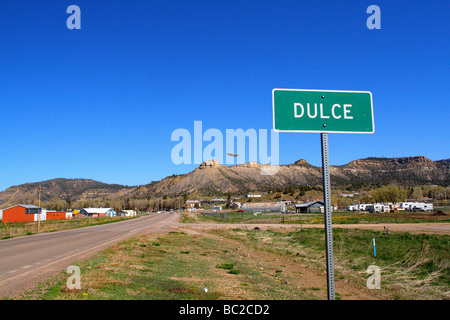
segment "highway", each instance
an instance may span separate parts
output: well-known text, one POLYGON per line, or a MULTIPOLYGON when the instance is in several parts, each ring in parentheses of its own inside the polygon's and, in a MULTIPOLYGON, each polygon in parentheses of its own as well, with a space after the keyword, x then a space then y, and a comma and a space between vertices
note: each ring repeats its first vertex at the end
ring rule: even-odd
POLYGON ((38 283, 53 275, 58 274, 76 261, 83 260, 116 243, 140 234, 147 233, 167 232, 175 229, 180 218, 179 214, 162 213, 129 220, 107 224, 80 228, 49 233, 45 233, 19 237, 0 241, 0 297, 13 297, 24 290, 31 288, 38 283))

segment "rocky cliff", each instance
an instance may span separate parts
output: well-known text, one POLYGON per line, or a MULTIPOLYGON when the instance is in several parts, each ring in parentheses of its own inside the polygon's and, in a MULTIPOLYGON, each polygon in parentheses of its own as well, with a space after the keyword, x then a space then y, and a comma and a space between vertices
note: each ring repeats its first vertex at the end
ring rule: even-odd
MULTIPOLYGON (((132 187, 114 184, 107 184, 87 179, 55 179, 37 183, 30 183, 11 187, 0 193, 0 206, 19 203, 30 203, 37 198, 37 186, 42 185, 41 200, 48 200, 54 198, 67 199, 69 196, 71 201, 98 199, 112 199, 124 197, 133 198, 140 198, 164 195, 171 196, 194 193, 205 195, 213 195, 230 193, 245 193, 259 191, 265 191, 292 186, 306 185, 321 186, 322 182, 322 172, 321 167, 315 167, 303 159, 299 160, 292 164, 276 166, 264 165, 253 162, 237 165, 228 166, 222 165, 216 160, 212 159, 204 162, 193 171, 182 175, 173 175, 147 185, 136 187, 132 187)), ((353 184, 378 185, 393 183, 408 186, 424 184, 434 184, 446 186, 450 185, 449 174, 450 162, 447 160, 434 161, 421 156, 416 157, 392 158, 369 158, 352 161, 348 164, 341 166, 330 166, 331 182, 333 186, 347 187, 353 184)))

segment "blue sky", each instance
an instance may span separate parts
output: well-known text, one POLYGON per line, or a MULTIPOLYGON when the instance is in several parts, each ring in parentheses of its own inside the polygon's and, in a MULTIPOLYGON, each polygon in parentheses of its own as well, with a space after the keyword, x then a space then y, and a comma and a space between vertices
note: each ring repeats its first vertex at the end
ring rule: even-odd
MULTIPOLYGON (((58 178, 89 178, 108 183, 139 185, 171 175, 192 171, 197 164, 174 165, 171 160, 171 150, 178 143, 171 141, 171 134, 177 127, 193 131, 195 121, 202 121, 203 129, 216 128, 225 133, 226 129, 272 129, 272 88, 285 88, 372 91, 376 131, 373 135, 329 134, 330 164, 339 165, 364 157, 398 157, 422 155, 434 160, 449 158, 449 36, 448 1, 249 1, 173 1, 16 1, 0 1, 0 190, 19 184, 58 178), (73 3, 81 8, 81 30, 68 30, 66 8, 73 3), (368 30, 366 8, 373 3, 381 8, 381 30, 368 30)), ((316 133, 279 133, 280 164, 290 164, 301 158, 320 167, 320 135, 316 133)))

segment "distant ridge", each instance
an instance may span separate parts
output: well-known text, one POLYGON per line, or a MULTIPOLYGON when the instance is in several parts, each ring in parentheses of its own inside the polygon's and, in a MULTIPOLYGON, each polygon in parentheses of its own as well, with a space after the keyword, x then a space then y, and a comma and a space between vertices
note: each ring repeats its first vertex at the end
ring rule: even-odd
MULTIPOLYGON (((143 186, 127 186, 116 184, 108 184, 89 179, 69 179, 59 178, 41 182, 29 183, 11 187, 0 193, 0 206, 10 205, 20 203, 32 203, 36 198, 37 188, 40 184, 43 188, 41 196, 42 201, 57 198, 65 200, 69 197, 71 201, 100 199, 141 198, 165 195, 172 196, 178 196, 185 193, 190 194, 209 195, 230 193, 245 193, 271 190, 288 186, 309 185, 321 186, 322 182, 321 167, 315 167, 302 158, 292 164, 278 166, 276 175, 261 175, 261 169, 270 167, 270 165, 263 165, 253 162, 229 166, 220 164, 217 160, 212 159, 204 162, 188 174, 173 175, 143 186)), ((433 184, 446 186, 450 184, 449 175, 450 159, 434 161, 422 156, 414 157, 390 158, 369 157, 364 159, 355 160, 345 165, 337 166, 330 166, 331 181, 333 186, 345 187, 354 184, 379 185, 393 183, 408 186, 424 184, 433 184)))
POLYGON ((0 206, 11 205, 22 203, 33 203, 37 198, 37 186, 42 186, 41 195, 41 200, 44 201, 54 198, 59 198, 63 200, 69 200, 73 201, 82 200, 88 200, 100 198, 116 193, 134 189, 135 188, 116 184, 108 184, 90 179, 75 179, 58 178, 40 182, 27 183, 20 185, 11 187, 0 193, 0 206))
MULTIPOLYGON (((322 182, 322 167, 316 167, 301 159, 292 164, 279 166, 276 175, 261 175, 261 168, 268 166, 252 162, 239 165, 224 166, 215 161, 208 161, 203 163, 192 172, 174 177, 168 177, 158 182, 146 186, 148 193, 157 194, 178 195, 184 193, 219 194, 228 192, 239 193, 270 190, 276 188, 284 188, 288 186, 305 185, 307 184, 321 186, 322 182)), ((434 161, 422 156, 415 157, 393 158, 379 158, 371 157, 352 161, 348 164, 340 166, 330 166, 330 172, 332 185, 345 187, 355 183, 360 183, 376 185, 392 183, 407 185, 414 185, 431 183, 441 185, 449 185, 449 163, 440 161, 434 161)))

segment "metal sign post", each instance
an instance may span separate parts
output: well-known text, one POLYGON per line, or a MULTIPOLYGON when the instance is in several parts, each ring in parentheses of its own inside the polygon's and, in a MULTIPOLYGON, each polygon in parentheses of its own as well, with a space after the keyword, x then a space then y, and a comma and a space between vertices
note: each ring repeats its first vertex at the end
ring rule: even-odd
POLYGON ((332 227, 331 206, 331 198, 329 166, 328 137, 328 133, 321 133, 322 166, 323 176, 324 203, 325 205, 325 222, 326 244, 327 275, 327 279, 328 297, 329 300, 335 300, 334 275, 333 245, 332 227))

